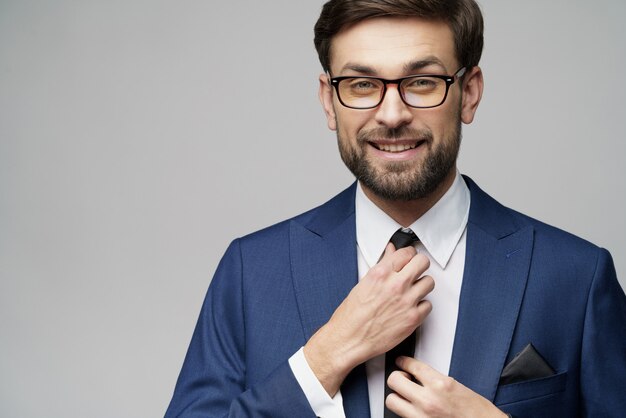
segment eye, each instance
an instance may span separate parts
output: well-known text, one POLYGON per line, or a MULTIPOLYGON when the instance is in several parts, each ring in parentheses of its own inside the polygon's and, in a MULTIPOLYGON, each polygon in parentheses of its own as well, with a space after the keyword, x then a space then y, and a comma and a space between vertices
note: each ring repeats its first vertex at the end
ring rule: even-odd
POLYGON ((426 91, 436 89, 442 80, 437 78, 427 77, 418 77, 411 79, 407 80, 405 87, 406 88, 413 91, 426 91))
POLYGON ((350 89, 356 92, 365 92, 374 90, 378 90, 379 84, 375 80, 360 78, 358 79, 354 79, 350 80, 349 85, 350 89))

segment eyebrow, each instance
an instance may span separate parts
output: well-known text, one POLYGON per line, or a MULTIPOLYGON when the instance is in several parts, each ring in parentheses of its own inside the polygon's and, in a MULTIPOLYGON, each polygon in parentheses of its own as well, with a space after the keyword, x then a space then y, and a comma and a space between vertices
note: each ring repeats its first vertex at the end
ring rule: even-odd
POLYGON ((432 66, 436 66, 441 67, 442 71, 446 71, 446 67, 441 60, 433 56, 422 59, 410 62, 404 65, 404 71, 408 74, 416 72, 414 71, 419 71, 427 67, 432 66))
MULTIPOLYGON (((432 66, 439 66, 445 73, 446 68, 442 61, 433 56, 430 56, 425 58, 408 62, 403 67, 404 74, 414 74, 427 67, 432 66)), ((339 73, 341 74, 345 71, 349 70, 363 75, 374 76, 380 74, 374 68, 366 65, 348 62, 341 69, 339 73)))
POLYGON ((371 67, 364 65, 353 63, 348 62, 347 64, 343 66, 339 72, 340 74, 347 70, 349 70, 360 74, 367 75, 376 75, 377 73, 373 67, 371 67))

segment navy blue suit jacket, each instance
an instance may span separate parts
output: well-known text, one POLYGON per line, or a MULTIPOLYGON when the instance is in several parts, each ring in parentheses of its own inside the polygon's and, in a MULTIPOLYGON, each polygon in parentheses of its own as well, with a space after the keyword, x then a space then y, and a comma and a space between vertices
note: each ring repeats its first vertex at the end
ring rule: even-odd
MULTIPOLYGON (((617 417, 626 414, 626 298, 619 284, 609 252, 581 239, 527 217, 497 203, 469 179, 465 178, 472 196, 467 232, 466 258, 457 325, 449 375, 496 404, 502 410, 520 417, 617 417), (530 342, 555 371, 554 376, 500 386, 498 382, 504 366, 530 342)), ((315 416, 286 361, 323 325, 357 282, 354 185, 325 204, 302 215, 232 242, 222 259, 207 294, 176 388, 165 417, 244 417, 299 418, 315 416)), ((350 374, 341 388, 347 418, 370 417, 366 377, 363 364, 350 374)))

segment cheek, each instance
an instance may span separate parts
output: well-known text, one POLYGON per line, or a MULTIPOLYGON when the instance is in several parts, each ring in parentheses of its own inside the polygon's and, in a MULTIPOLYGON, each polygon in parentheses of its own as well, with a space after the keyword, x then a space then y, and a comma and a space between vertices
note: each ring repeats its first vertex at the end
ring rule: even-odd
POLYGON ((335 107, 336 123, 338 133, 344 138, 354 140, 359 132, 364 129, 372 129, 377 127, 373 113, 370 111, 350 109, 339 104, 339 107, 335 107))
POLYGON ((437 138, 441 138, 442 136, 446 136, 453 128, 453 118, 447 117, 441 120, 437 121, 437 123, 432 125, 433 133, 437 138))
POLYGON ((443 138, 445 138, 456 131, 460 116, 458 104, 452 101, 448 104, 447 100, 444 105, 437 108, 430 109, 423 113, 421 119, 424 125, 431 130, 436 143, 441 142, 443 138))

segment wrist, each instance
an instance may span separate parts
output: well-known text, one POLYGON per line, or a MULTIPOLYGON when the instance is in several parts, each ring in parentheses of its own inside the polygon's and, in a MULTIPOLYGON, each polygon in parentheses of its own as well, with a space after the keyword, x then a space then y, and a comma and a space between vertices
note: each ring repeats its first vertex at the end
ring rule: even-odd
POLYGON ((348 373, 356 366, 347 361, 339 348, 343 344, 339 341, 333 341, 332 335, 324 326, 313 335, 303 348, 303 354, 309 366, 330 397, 335 396, 348 373))

